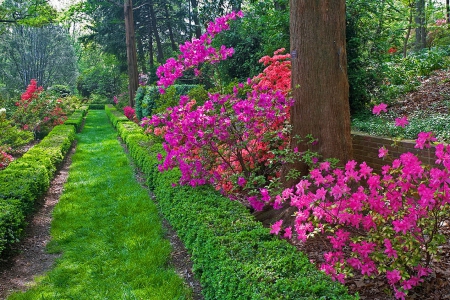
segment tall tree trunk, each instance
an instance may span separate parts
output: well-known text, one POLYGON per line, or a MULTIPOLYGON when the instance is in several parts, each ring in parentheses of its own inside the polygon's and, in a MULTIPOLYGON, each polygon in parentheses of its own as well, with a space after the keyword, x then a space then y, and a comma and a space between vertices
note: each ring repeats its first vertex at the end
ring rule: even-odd
POLYGON ((126 36, 127 58, 128 69, 129 81, 129 105, 134 108, 134 97, 136 92, 138 88, 138 77, 137 60, 137 56, 134 27, 133 8, 132 0, 125 0, 124 4, 125 24, 126 36))
POLYGON ((146 74, 147 72, 146 64, 145 59, 145 54, 143 45, 142 38, 138 37, 137 39, 138 53, 139 63, 141 66, 142 73, 146 74))
POLYGON ((410 12, 408 24, 407 33, 404 41, 403 50, 403 57, 406 58, 407 54, 407 47, 410 36, 411 35, 413 18, 413 4, 414 3, 410 2, 410 12))
MULTIPOLYGON (((303 138, 310 134, 318 140, 317 144, 311 147, 311 150, 316 151, 325 158, 338 158, 343 165, 352 157, 352 145, 350 128, 349 88, 347 74, 346 41, 345 27, 346 25, 345 0, 290 0, 290 23, 292 66, 292 84, 295 103, 291 110, 292 137, 297 135, 303 138)), ((297 143, 293 139, 291 147, 298 147, 298 151, 306 151, 308 147, 303 143, 297 143)), ((308 172, 306 164, 299 163, 295 166, 304 176, 308 172)))
POLYGON ((157 23, 156 14, 154 8, 154 4, 153 0, 149 0, 150 11, 150 15, 151 21, 152 31, 154 35, 157 47, 157 60, 159 63, 163 63, 164 59, 164 55, 163 53, 161 40, 159 34, 157 27, 157 23))
POLYGON ((172 50, 175 52, 178 50, 176 46, 176 44, 174 38, 172 27, 172 22, 168 9, 167 4, 164 5, 164 6, 166 18, 169 34, 169 36, 171 43, 172 50))
POLYGON ((192 13, 193 11, 192 17, 194 22, 195 28, 195 34, 197 38, 200 38, 201 34, 201 28, 199 19, 198 14, 198 4, 197 0, 191 0, 192 8, 192 13))
POLYGON ((446 14, 447 24, 450 24, 450 0, 446 0, 446 14))
POLYGON ((152 31, 150 28, 149 39, 149 63, 150 69, 153 69, 155 65, 154 57, 153 42, 153 38, 152 31))
POLYGON ((416 0, 416 15, 415 19, 416 25, 416 50, 420 50, 421 49, 426 48, 426 28, 425 7, 425 0, 416 0))

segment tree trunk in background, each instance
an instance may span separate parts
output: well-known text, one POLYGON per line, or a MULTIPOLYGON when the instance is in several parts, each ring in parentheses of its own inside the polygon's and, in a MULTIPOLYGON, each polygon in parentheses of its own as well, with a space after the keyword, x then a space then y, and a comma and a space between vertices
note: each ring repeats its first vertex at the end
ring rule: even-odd
MULTIPOLYGON (((347 74, 346 41, 346 23, 345 0, 290 0, 290 23, 292 66, 292 84, 295 103, 291 110, 292 137, 298 135, 303 138, 310 134, 319 141, 311 150, 316 151, 325 158, 338 158, 343 166, 352 156, 352 144, 350 128, 349 88, 347 74)), ((300 163, 294 166, 305 176, 308 171, 306 164, 300 163)), ((305 151, 308 147, 303 143, 297 144, 293 139, 292 148, 298 147, 299 151, 305 151)))
POLYGON ((195 26, 195 36, 198 38, 200 38, 201 34, 201 28, 199 19, 198 14, 198 2, 195 0, 191 0, 193 16, 192 16, 195 26))
POLYGON ((141 66, 142 73, 145 74, 147 73, 144 48, 143 46, 142 39, 138 36, 137 40, 138 52, 138 57, 139 63, 141 66))
POLYGON ((408 43, 411 33, 412 29, 413 17, 413 6, 411 6, 412 4, 410 3, 410 12, 408 24, 407 33, 404 41, 403 50, 403 57, 406 58, 407 54, 407 49, 408 43))
POLYGON ((168 9, 167 4, 164 5, 166 20, 167 24, 169 33, 169 38, 171 42, 171 46, 173 51, 175 52, 178 50, 175 42, 172 27, 172 20, 169 13, 168 9))
POLYGON ((450 24, 450 0, 446 0, 446 14, 447 24, 450 24))
POLYGON ((154 9, 154 5, 153 0, 149 1, 150 10, 150 14, 152 30, 153 33, 156 41, 157 49, 157 60, 159 63, 163 63, 164 59, 164 55, 163 53, 161 41, 157 27, 157 23, 156 14, 154 9))
POLYGON ((416 0, 416 13, 415 22, 417 27, 416 28, 416 50, 420 50, 421 49, 426 48, 426 28, 425 7, 425 0, 416 0))
POLYGON ((126 36, 127 58, 128 69, 129 81, 129 105, 134 108, 134 97, 136 92, 138 88, 138 77, 137 60, 137 56, 134 27, 133 8, 132 0, 125 0, 124 4, 125 24, 126 36))

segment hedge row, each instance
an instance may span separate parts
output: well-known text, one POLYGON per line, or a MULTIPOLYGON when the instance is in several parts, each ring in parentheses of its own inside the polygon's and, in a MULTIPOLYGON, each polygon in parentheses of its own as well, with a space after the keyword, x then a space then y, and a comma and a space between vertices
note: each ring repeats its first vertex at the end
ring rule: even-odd
POLYGON ((46 192, 58 166, 61 163, 72 144, 75 138, 75 127, 71 125, 58 125, 38 144, 25 153, 22 157, 14 161, 6 168, 0 172, 0 254, 9 246, 13 243, 18 241, 21 236, 22 230, 25 224, 25 218, 33 209, 35 202, 46 192))
POLYGON ((71 125, 75 126, 76 132, 80 132, 82 124, 83 124, 83 120, 88 110, 88 106, 84 106, 79 109, 75 110, 73 114, 70 116, 68 118, 64 123, 66 125, 71 125))
POLYGON ((113 124, 115 128, 116 126, 117 128, 117 123, 120 122, 131 122, 124 114, 120 112, 111 104, 108 104, 103 106, 106 112, 106 113, 113 124), (113 115, 114 115, 114 117, 110 116, 113 115))
POLYGON ((290 244, 270 234, 268 229, 255 220, 245 207, 222 196, 211 188, 206 186, 194 188, 176 185, 180 175, 178 170, 161 173, 157 171, 158 161, 155 154, 163 151, 161 144, 151 140, 136 124, 122 123, 116 120, 116 114, 109 113, 111 121, 116 127, 129 149, 131 156, 147 176, 149 187, 154 191, 162 212, 174 228, 192 256, 195 274, 199 278, 203 288, 203 293, 206 299, 354 299, 355 297, 348 295, 346 288, 338 283, 334 282, 310 263, 307 257, 290 244))

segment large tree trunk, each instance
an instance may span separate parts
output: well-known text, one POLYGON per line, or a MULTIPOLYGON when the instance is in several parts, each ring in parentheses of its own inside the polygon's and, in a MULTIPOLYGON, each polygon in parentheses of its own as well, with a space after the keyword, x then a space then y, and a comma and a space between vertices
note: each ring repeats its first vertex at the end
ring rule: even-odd
MULTIPOLYGON (((303 138, 310 134, 319 141, 316 145, 311 146, 311 150, 316 151, 325 158, 338 158, 342 165, 352 158, 352 146, 350 125, 349 89, 347 75, 345 20, 345 0, 290 0, 290 23, 293 96, 296 102, 291 109, 292 138, 297 135, 303 138)), ((292 225, 294 209, 287 204, 280 210, 267 209, 254 214, 257 219, 268 225, 280 219, 284 219, 287 226, 292 225)), ((306 164, 298 163, 286 166, 285 174, 288 168, 294 168, 300 171, 303 176, 309 172, 306 164)), ((298 143, 293 138, 292 147, 305 152, 309 148, 303 143, 298 143)), ((290 187, 299 181, 284 181, 285 187, 290 187)))
POLYGON ((425 7, 425 0, 416 0, 416 15, 415 19, 416 25, 416 50, 420 50, 421 49, 426 48, 426 28, 425 7))
MULTIPOLYGON (((343 165, 352 157, 352 146, 350 128, 349 90, 347 74, 346 42, 345 25, 345 0, 290 0, 290 23, 292 66, 292 84, 295 103, 291 110, 292 136, 306 137, 309 133, 319 141, 311 150, 316 151, 325 158, 338 158, 343 165)), ((299 151, 307 151, 307 146, 303 143, 297 144, 293 139, 292 147, 298 147, 299 151)), ((299 163, 296 167, 303 174, 307 174, 307 166, 299 163)))
POLYGON ((125 22, 126 37, 127 57, 128 68, 129 82, 129 105, 134 108, 134 97, 136 92, 138 88, 138 78, 137 59, 137 55, 135 39, 134 24, 133 11, 132 6, 133 8, 132 0, 125 0, 124 4, 125 22))

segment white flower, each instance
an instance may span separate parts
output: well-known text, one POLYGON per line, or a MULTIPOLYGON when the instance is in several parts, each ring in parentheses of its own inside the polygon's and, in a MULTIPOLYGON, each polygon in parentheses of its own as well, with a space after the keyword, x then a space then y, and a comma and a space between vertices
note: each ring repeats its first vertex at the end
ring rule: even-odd
POLYGON ((6 116, 6 108, 0 108, 0 115, 5 114, 6 116))

